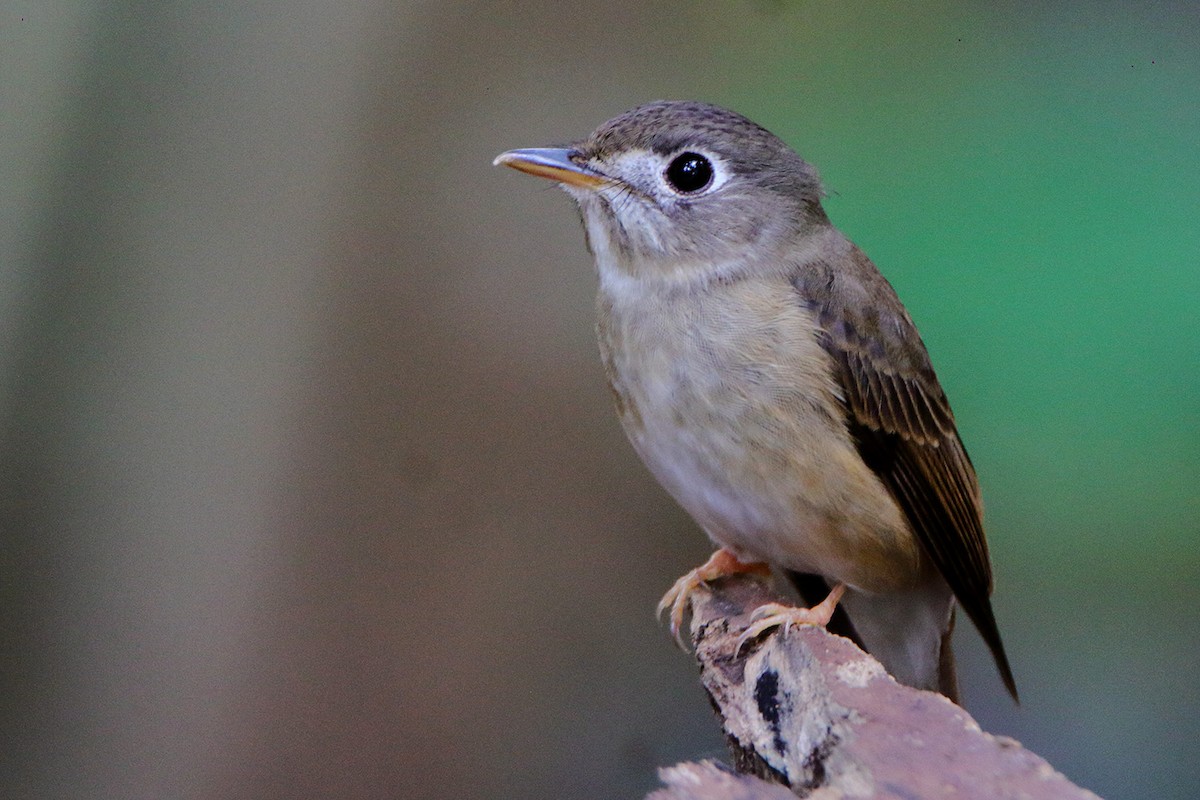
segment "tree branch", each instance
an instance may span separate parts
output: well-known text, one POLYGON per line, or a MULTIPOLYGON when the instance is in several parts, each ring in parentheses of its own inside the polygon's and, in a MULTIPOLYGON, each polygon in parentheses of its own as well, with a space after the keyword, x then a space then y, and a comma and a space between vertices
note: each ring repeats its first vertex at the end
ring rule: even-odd
POLYGON ((1021 798, 1027 800, 1098 800, 1097 796, 1072 784, 1038 756, 1011 739, 983 732, 969 714, 943 696, 897 684, 879 663, 848 640, 810 626, 772 632, 737 655, 737 642, 756 606, 780 599, 753 577, 737 576, 697 590, 692 597, 692 634, 703 685, 720 719, 733 755, 735 772, 711 762, 683 764, 660 771, 666 787, 651 794, 648 800, 780 800, 797 795, 815 800, 838 798, 1021 798))

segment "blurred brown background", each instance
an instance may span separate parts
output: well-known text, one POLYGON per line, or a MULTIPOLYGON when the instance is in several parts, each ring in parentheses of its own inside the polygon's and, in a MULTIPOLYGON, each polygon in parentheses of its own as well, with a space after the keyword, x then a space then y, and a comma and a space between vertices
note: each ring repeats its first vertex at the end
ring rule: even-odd
MULTIPOLYGON (((734 106, 780 132, 820 165, 835 191, 830 212, 895 281, 924 330, 985 482, 999 583, 996 606, 1026 705, 1011 708, 973 631, 959 636, 967 703, 986 728, 1019 737, 1075 780, 1110 797, 1190 797, 1197 783, 1196 469, 1195 260, 1196 238, 1168 215, 1196 207, 1195 33, 1188 5, 1152 4, 1130 21, 1103 3, 981 9, 945 3, 833 5, 762 1, 728 3, 210 3, 4 4, 0 9, 0 367, 3 684, 2 797, 638 798, 655 785, 655 766, 725 753, 692 667, 651 617, 654 604, 673 579, 708 555, 709 545, 640 466, 614 420, 591 336, 593 279, 573 208, 559 191, 489 164, 498 151, 574 139, 617 112, 649 99, 695 97, 734 106), (1056 412, 1107 393, 1061 359, 1096 349, 1047 330, 1076 289, 1054 269, 996 274, 1025 258, 1003 214, 1068 232, 1097 218, 1085 209, 1020 208, 1032 159, 1038 176, 1117 210, 1131 195, 1172 228, 1180 251, 1153 259, 1184 284, 1141 280, 1165 327, 1142 329, 1129 347, 1169 349, 1172 387, 1150 403, 1176 403, 1151 442, 1123 410, 1056 412), (1107 191, 1102 178, 1149 141, 1163 142, 1178 181, 1107 191), (1136 80, 1155 80, 1163 98, 1142 139, 1111 139, 1101 94, 1154 99, 1136 80), (1141 502, 1140 474, 1166 497, 1107 533, 1079 517, 1098 502, 1107 516, 1141 502), (1060 159, 1039 163, 1036 149, 1083 125, 1113 148, 1104 158, 1068 139, 1060 159), (1141 445, 1163 472, 1086 449, 1106 437, 1141 445), (1020 70, 1074 35, 1037 75, 1020 70), (1130 558, 1130 534, 1155 546, 1130 558), (1044 383, 1014 390, 1035 369, 1044 383)), ((1092 296, 1129 298, 1122 286, 1090 284, 1092 296)))

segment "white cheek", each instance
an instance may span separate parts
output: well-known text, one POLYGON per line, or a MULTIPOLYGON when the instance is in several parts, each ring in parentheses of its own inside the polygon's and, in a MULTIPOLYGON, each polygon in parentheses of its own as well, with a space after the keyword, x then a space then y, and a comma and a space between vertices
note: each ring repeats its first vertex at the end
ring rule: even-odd
POLYGON ((657 196, 670 200, 704 196, 719 190, 730 179, 730 173, 724 161, 712 153, 702 149, 694 149, 680 152, 693 152, 708 159, 713 169, 713 180, 703 192, 688 195, 680 193, 671 186, 664 176, 671 159, 646 150, 635 150, 624 153, 612 160, 608 166, 616 173, 627 177, 634 185, 657 196))
MULTIPOLYGON (((661 274, 678 273, 679 269, 665 269, 687 253, 687 249, 672 235, 676 228, 671 216, 676 205, 706 196, 721 189, 730 178, 730 172, 723 162, 702 150, 694 151, 710 159, 714 170, 712 182, 705 191, 683 196, 670 187, 664 176, 668 158, 645 150, 634 150, 595 165, 600 172, 621 176, 623 183, 590 188, 562 185, 579 203, 598 270, 602 281, 623 282, 631 277, 630 265, 621 263, 630 257, 624 246, 613 241, 614 234, 606 218, 611 214, 621 229, 616 235, 626 240, 633 252, 660 262, 661 274)), ((615 285, 607 285, 610 291, 621 292, 615 285)))
POLYGON ((630 194, 628 190, 613 186, 590 190, 565 187, 576 198, 579 203, 595 259, 602 273, 607 266, 615 266, 621 255, 611 238, 612 234, 607 217, 611 212, 634 248, 646 251, 662 250, 666 245, 661 235, 666 228, 662 212, 655 206, 648 204, 645 198, 630 194), (605 209, 595 195, 600 195, 608 205, 605 209))
POLYGON ((656 188, 660 180, 659 174, 665 165, 660 157, 655 154, 645 150, 632 150, 619 155, 603 166, 614 174, 620 175, 631 184, 644 191, 652 188, 656 188))
POLYGON ((599 213, 594 211, 590 213, 585 208, 584 215, 584 223, 587 229, 588 239, 596 265, 602 275, 607 271, 615 270, 616 256, 607 226, 603 222, 599 213))

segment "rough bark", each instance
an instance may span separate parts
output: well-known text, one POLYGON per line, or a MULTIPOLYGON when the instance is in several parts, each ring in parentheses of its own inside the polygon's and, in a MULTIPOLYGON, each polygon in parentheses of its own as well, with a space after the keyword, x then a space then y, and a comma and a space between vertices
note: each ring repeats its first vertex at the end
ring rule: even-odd
POLYGON ((972 798, 1038 800, 1098 800, 1096 795, 1071 783, 1042 759, 1010 738, 988 734, 962 709, 939 694, 904 687, 889 676, 880 664, 849 641, 812 626, 773 631, 737 652, 737 642, 754 608, 777 598, 759 580, 738 575, 697 591, 693 597, 692 635, 703 684, 720 719, 733 754, 734 770, 711 762, 686 763, 660 771, 665 787, 649 795, 650 800, 780 800, 798 795, 813 800, 836 798, 972 798))

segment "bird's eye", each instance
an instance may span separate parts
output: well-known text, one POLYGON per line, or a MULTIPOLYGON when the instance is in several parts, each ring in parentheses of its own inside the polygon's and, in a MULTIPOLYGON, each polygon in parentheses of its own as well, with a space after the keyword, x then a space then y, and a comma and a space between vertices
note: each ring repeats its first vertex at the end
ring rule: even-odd
POLYGON ((681 193, 688 194, 697 192, 707 187, 713 181, 714 171, 712 163, 707 157, 693 152, 684 152, 673 159, 665 170, 665 178, 675 190, 681 193))

